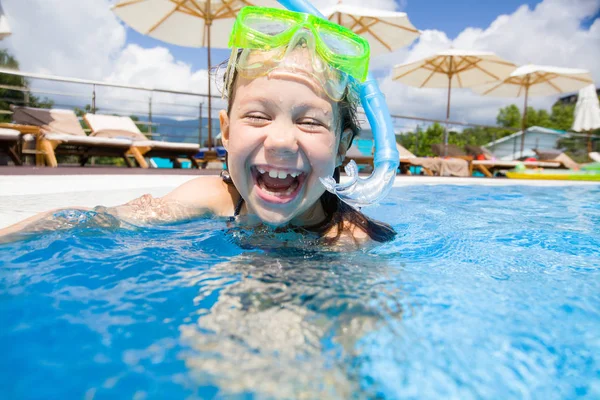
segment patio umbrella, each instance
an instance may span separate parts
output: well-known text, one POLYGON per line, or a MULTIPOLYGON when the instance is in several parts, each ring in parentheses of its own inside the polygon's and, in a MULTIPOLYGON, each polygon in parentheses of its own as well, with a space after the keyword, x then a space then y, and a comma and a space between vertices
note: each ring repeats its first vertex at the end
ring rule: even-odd
POLYGON ((592 152, 591 139, 591 132, 596 129, 600 129, 600 108, 597 91, 595 85, 591 84, 583 88, 579 92, 574 114, 574 121, 572 126, 572 130, 580 132, 588 132, 588 152, 592 152))
POLYGON ((207 68, 209 76, 208 93, 208 135, 209 147, 212 142, 211 94, 210 75, 211 62, 210 51, 211 47, 226 48, 233 23, 238 11, 243 7, 249 5, 256 5, 272 7, 277 7, 278 3, 274 0, 259 0, 250 2, 246 0, 121 0, 111 8, 122 20, 139 33, 150 36, 159 40, 186 47, 207 47, 207 68))
MULTIPOLYGON (((509 75, 517 66, 512 63, 504 60, 491 52, 487 52, 471 50, 448 49, 421 60, 400 65, 394 67, 392 79, 397 80, 408 85, 423 88, 447 88, 448 92, 446 116, 448 122, 450 115, 451 91, 452 87, 466 88, 503 79, 509 75)), ((447 149, 448 139, 447 126, 444 133, 444 148, 447 149)))
POLYGON ((593 83, 591 76, 587 70, 533 65, 529 64, 515 69, 507 78, 497 82, 480 86, 472 89, 476 92, 485 95, 504 97, 519 97, 525 95, 522 123, 521 150, 521 156, 523 155, 527 113, 527 104, 529 96, 541 96, 554 95, 578 90, 587 85, 593 83))
POLYGON ((323 9, 322 12, 328 19, 338 24, 346 27, 350 29, 354 32, 363 36, 368 40, 371 48, 371 54, 376 55, 391 51, 408 45, 414 41, 421 33, 416 29, 409 20, 406 13, 383 10, 371 8, 365 8, 342 4, 341 2, 333 6, 323 9))
POLYGON ((2 6, 0 3, 0 40, 5 38, 11 35, 11 30, 8 23, 6 16, 2 8, 2 6))

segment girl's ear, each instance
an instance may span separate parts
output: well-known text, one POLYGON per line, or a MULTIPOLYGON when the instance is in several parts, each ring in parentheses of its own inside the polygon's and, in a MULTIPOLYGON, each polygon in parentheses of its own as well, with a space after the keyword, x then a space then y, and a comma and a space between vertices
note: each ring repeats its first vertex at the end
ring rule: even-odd
POLYGON ((340 140, 336 161, 336 165, 338 166, 342 165, 343 161, 344 161, 345 155, 349 148, 352 140, 353 133, 351 129, 345 129, 342 133, 340 140))
POLYGON ((222 109, 219 113, 220 126, 221 132, 221 138, 223 145, 227 150, 228 148, 229 136, 229 117, 226 111, 222 109))

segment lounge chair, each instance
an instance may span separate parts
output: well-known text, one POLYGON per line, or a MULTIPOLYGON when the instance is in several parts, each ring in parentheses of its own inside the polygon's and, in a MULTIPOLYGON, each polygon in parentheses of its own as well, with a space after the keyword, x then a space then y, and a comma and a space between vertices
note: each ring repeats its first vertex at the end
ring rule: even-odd
MULTIPOLYGON (((489 150, 482 146, 466 145, 464 154, 472 158, 469 162, 471 167, 471 171, 478 171, 488 178, 494 177, 497 172, 512 169, 521 164, 528 168, 560 168, 561 164, 555 161, 514 161, 497 160, 489 150)), ((453 157, 460 157, 461 155, 460 150, 457 150, 458 146, 448 145, 453 146, 451 150, 453 157)))
POLYGON ((225 162, 227 153, 226 149, 222 146, 215 146, 210 149, 207 147, 201 147, 194 157, 203 169, 207 167, 209 162, 213 161, 217 161, 223 163, 225 162))
POLYGON ((512 169, 521 164, 528 168, 558 168, 562 165, 558 162, 548 161, 520 161, 514 160, 510 161, 502 160, 497 160, 489 150, 482 146, 466 145, 465 148, 467 154, 476 158, 470 162, 472 170, 481 172, 485 177, 493 177, 498 172, 512 169))
POLYGON ((474 157, 466 153, 464 150, 457 146, 452 144, 442 145, 444 144, 432 144, 431 147, 432 151, 436 156, 440 157, 451 158, 455 158, 465 160, 469 162, 472 161, 474 157))
POLYGON ((23 163, 21 155, 22 143, 22 135, 19 131, 14 129, 0 128, 0 151, 5 153, 8 155, 15 165, 22 165, 23 163))
POLYGON ((566 154, 560 150, 539 150, 535 149, 534 151, 540 161, 545 161, 558 163, 560 164, 558 168, 571 169, 579 169, 580 165, 572 159, 566 154))
POLYGON ((465 151, 466 155, 473 157, 474 160, 491 160, 495 158, 492 152, 491 152, 486 148, 482 146, 470 145, 465 145, 465 151))
POLYGON ((559 162, 545 161, 520 161, 514 160, 510 161, 500 160, 475 160, 471 162, 472 169, 480 172, 487 177, 494 177, 497 172, 511 170, 519 165, 523 165, 527 168, 552 168, 554 169, 562 167, 559 162))
POLYGON ((460 159, 455 159, 451 158, 447 159, 438 157, 418 157, 399 144, 397 142, 396 146, 400 155, 400 172, 406 174, 410 174, 410 167, 420 167, 424 174, 430 176, 449 176, 466 177, 470 176, 470 173, 468 161, 460 159))
POLYGON ((34 127, 40 127, 36 137, 36 153, 43 154, 45 163, 53 168, 59 166, 55 155, 73 155, 78 156, 80 165, 84 166, 91 156, 106 156, 123 158, 128 168, 133 166, 129 160, 128 156, 132 141, 127 139, 103 138, 88 137, 81 126, 78 118, 72 110, 54 109, 45 109, 17 106, 12 106, 13 114, 14 128, 23 132, 20 128, 27 129, 34 127))
POLYGON ((148 168, 148 164, 144 157, 149 157, 166 158, 170 160, 175 168, 181 168, 180 158, 189 159, 193 167, 199 168, 199 164, 194 157, 198 152, 200 147, 198 144, 186 143, 165 142, 154 140, 150 140, 142 133, 134 122, 130 117, 96 114, 88 114, 84 115, 84 119, 92 131, 91 136, 98 138, 100 137, 109 138, 126 138, 132 141, 132 148, 135 152, 134 157, 138 164, 143 168, 148 168))

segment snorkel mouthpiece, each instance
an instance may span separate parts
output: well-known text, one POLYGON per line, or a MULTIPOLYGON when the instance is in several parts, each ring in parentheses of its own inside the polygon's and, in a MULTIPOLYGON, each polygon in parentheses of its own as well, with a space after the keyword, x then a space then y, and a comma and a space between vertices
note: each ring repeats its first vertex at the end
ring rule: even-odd
MULTIPOLYGON (((347 183, 336 183, 332 177, 321 178, 322 183, 328 191, 336 195, 343 201, 353 207, 358 208, 375 204, 382 200, 389 192, 393 184, 399 162, 399 155, 396 144, 392 121, 389 112, 384 96, 380 90, 375 79, 369 73, 366 81, 360 85, 360 94, 361 102, 373 132, 375 145, 374 164, 374 170, 368 178, 359 178, 357 165, 353 160, 345 167, 345 171, 349 178, 347 183)), ((278 2, 291 11, 307 13, 323 18, 322 14, 311 4, 305 0, 278 0, 278 2)))

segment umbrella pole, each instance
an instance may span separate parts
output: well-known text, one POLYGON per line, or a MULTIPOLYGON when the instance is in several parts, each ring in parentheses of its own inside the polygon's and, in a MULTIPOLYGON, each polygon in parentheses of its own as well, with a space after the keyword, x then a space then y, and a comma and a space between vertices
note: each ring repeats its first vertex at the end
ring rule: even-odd
POLYGON ((520 158, 524 157, 523 156, 525 140, 527 116, 528 91, 529 87, 528 84, 526 87, 525 94, 524 109, 522 121, 522 132, 521 139, 520 158))
MULTIPOLYGON (((444 132, 444 156, 447 156, 448 138, 448 125, 450 114, 451 91, 451 86, 452 74, 450 74, 449 77, 448 89, 447 104, 446 122, 444 132)), ((450 62, 451 64, 452 62, 452 58, 450 62)))
POLYGON ((208 146, 209 150, 212 149, 212 116, 211 111, 212 113, 211 98, 211 80, 210 76, 211 60, 211 46, 210 48, 211 38, 210 34, 211 30, 211 24, 208 20, 207 29, 207 38, 208 44, 207 49, 208 47, 207 62, 208 66, 207 70, 208 78, 208 142, 208 146))

